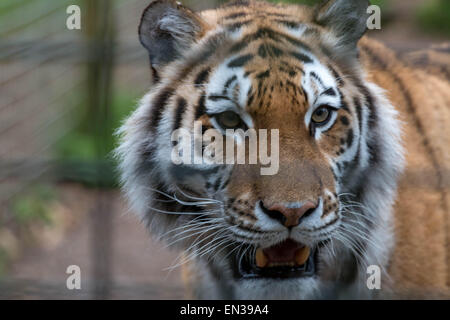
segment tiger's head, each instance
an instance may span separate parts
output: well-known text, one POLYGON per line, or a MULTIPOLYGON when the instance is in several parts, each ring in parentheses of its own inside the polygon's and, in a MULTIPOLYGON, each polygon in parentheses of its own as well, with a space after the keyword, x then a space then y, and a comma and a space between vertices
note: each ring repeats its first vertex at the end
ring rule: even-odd
MULTIPOLYGON (((172 245, 182 249, 184 253, 178 264, 193 261, 208 283, 200 284, 203 297, 268 298, 313 298, 330 296, 339 290, 365 284, 366 266, 372 264, 385 267, 391 249, 390 216, 397 178, 402 166, 402 151, 396 113, 379 88, 368 81, 358 55, 358 42, 366 30, 368 0, 328 0, 314 8, 294 5, 278 5, 252 1, 233 2, 218 9, 196 13, 171 0, 159 0, 151 3, 144 11, 139 29, 140 40, 149 53, 154 82, 152 88, 120 131, 122 139, 118 150, 123 186, 132 206, 153 232, 172 245), (173 162, 173 152, 182 145, 204 153, 204 143, 195 148, 196 137, 210 131, 227 138, 231 129, 254 132, 260 138, 266 129, 267 147, 257 145, 256 151, 276 154, 276 170, 270 174, 261 173, 268 165, 259 159, 256 163, 173 162), (191 133, 194 138, 174 141, 173 134, 176 130, 191 133)), ((234 135, 232 148, 249 140, 250 135, 234 135)), ((225 148, 218 155, 225 157, 232 151, 225 148)))

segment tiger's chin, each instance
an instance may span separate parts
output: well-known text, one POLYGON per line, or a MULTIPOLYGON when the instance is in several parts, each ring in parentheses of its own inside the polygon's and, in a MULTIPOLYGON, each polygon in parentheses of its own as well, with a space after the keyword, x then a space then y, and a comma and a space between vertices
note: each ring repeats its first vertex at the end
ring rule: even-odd
POLYGON ((295 300, 316 299, 321 298, 323 285, 321 280, 316 277, 302 277, 298 278, 280 279, 272 278, 243 280, 238 282, 235 287, 236 288, 235 292, 238 299, 251 300, 295 300))

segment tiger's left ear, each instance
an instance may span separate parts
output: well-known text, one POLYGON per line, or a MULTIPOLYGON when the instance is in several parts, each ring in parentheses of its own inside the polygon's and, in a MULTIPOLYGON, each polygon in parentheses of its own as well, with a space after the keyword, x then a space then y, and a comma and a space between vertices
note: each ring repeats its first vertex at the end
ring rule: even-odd
POLYGON ((315 22, 325 27, 329 28, 332 33, 339 39, 339 45, 342 46, 347 53, 356 50, 356 45, 367 29, 367 22, 369 15, 366 10, 370 4, 368 0, 327 0, 315 7, 315 22))
POLYGON ((144 10, 139 28, 139 36, 141 44, 147 49, 154 74, 157 79, 157 74, 160 69, 169 63, 177 59, 181 54, 192 46, 204 33, 206 28, 206 24, 200 17, 190 10, 174 0, 155 0, 144 10))

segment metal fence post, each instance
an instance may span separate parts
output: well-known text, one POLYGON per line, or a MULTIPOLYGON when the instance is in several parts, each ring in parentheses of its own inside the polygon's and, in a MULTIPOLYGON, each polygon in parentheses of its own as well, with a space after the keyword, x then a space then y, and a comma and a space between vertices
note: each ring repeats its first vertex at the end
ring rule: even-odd
MULTIPOLYGON (((86 32, 88 44, 87 79, 87 103, 85 111, 86 124, 97 139, 96 145, 99 159, 103 159, 107 154, 105 148, 102 144, 103 138, 108 133, 109 121, 109 106, 111 102, 111 92, 114 49, 113 5, 111 0, 84 0, 87 11, 86 32)), ((112 227, 112 207, 105 192, 98 189, 97 204, 91 213, 91 250, 93 266, 92 275, 94 299, 106 299, 110 297, 112 282, 112 263, 111 259, 113 246, 112 227)), ((102 178, 101 166, 97 173, 96 181, 100 182, 102 178)))

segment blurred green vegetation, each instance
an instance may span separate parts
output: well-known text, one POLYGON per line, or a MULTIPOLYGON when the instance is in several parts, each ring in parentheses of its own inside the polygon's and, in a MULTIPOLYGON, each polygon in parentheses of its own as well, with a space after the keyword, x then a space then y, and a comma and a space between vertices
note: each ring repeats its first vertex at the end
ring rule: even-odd
POLYGON ((5 0, 1 2, 0 3, 0 12, 6 12, 13 9, 17 8, 21 6, 27 2, 27 0, 5 0))
POLYGON ((53 187, 49 185, 35 185, 25 192, 19 194, 12 202, 11 211, 13 215, 13 221, 23 228, 27 228, 27 226, 37 223, 48 225, 52 223, 48 210, 48 205, 56 199, 56 193, 53 187))
MULTIPOLYGON (((19 237, 23 243, 32 243, 34 238, 32 228, 43 226, 52 226, 53 222, 51 215, 50 206, 57 198, 57 193, 55 187, 49 184, 36 184, 28 187, 22 192, 15 196, 12 200, 9 209, 10 215, 6 224, 0 218, 0 232, 6 231, 1 227, 5 227, 9 232, 10 237, 19 237)), ((10 245, 0 242, 0 278, 6 273, 8 264, 11 259, 10 245)))
POLYGON ((93 123, 90 118, 90 111, 85 108, 83 104, 68 117, 76 124, 73 130, 72 130, 60 140, 56 146, 56 155, 59 160, 59 164, 56 173, 59 180, 78 182, 92 187, 113 188, 117 186, 117 181, 115 173, 115 164, 111 153, 117 144, 117 138, 114 133, 120 126, 122 122, 131 111, 136 103, 138 97, 133 97, 128 94, 122 93, 119 89, 115 89, 107 111, 98 123, 93 123), (95 130, 92 125, 98 126, 101 130, 95 130))
POLYGON ((387 8, 389 4, 389 0, 370 0, 371 5, 377 5, 382 9, 387 8))
POLYGON ((417 15, 420 23, 426 31, 450 35, 450 0, 430 0, 420 8, 417 15))

